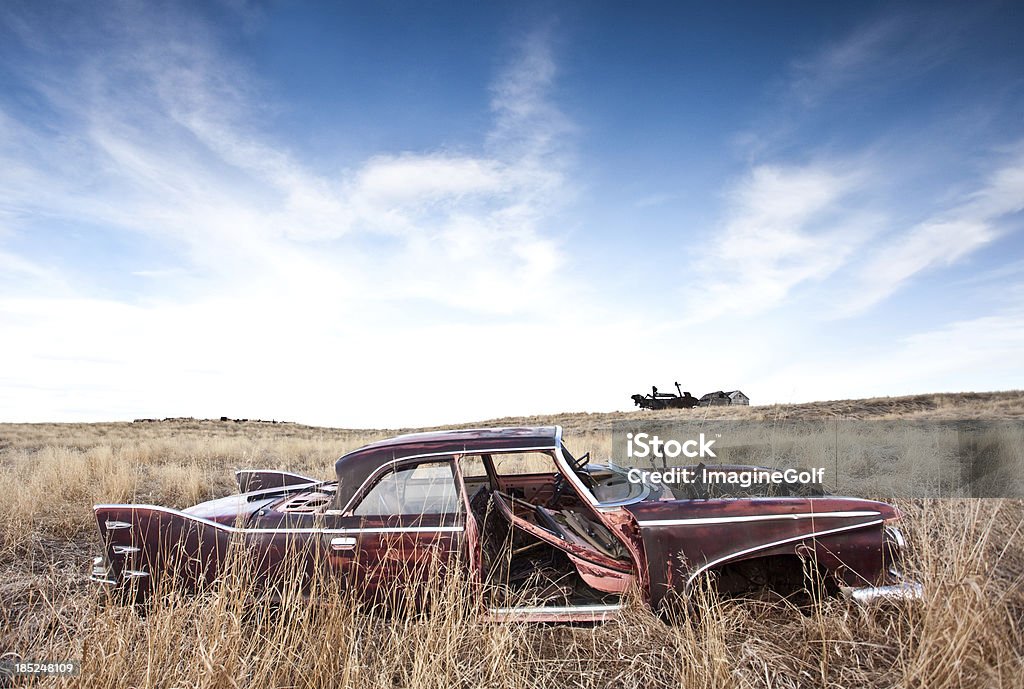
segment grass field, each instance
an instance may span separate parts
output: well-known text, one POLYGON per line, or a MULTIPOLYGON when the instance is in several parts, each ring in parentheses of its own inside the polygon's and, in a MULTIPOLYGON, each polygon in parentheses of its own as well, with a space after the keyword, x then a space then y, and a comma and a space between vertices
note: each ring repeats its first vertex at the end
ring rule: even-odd
MULTIPOLYGON (((359 612, 346 596, 329 590, 309 601, 294 599, 273 607, 251 596, 237 581, 202 596, 165 598, 144 618, 104 600, 87 580, 87 568, 99 545, 90 506, 99 502, 146 502, 181 507, 234 491, 232 470, 241 467, 281 468, 329 479, 335 459, 348 450, 399 431, 326 429, 290 424, 177 420, 147 423, 0 425, 0 490, 5 504, 0 534, 0 648, 29 659, 84 659, 83 675, 75 680, 47 679, 41 684, 98 687, 633 687, 1022 687, 1024 678, 1024 504, 1016 499, 921 499, 900 501, 910 550, 907 572, 926 586, 924 601, 864 609, 833 598, 808 609, 701 597, 687 613, 667 624, 634 602, 620 619, 598 626, 487 625, 478 620, 460 581, 439 589, 433 616, 386 620, 359 612)), ((1024 420, 1024 392, 1006 392, 840 401, 778 407, 724 408, 503 419, 467 426, 560 423, 573 453, 591 451, 597 460, 608 454, 612 423, 646 418, 709 421, 731 418, 750 420, 1024 420)), ((912 454, 922 443, 913 437, 893 450, 909 469, 927 460, 928 453, 912 454)), ((850 476, 867 454, 850 440, 838 460, 850 476)), ((790 440, 782 439, 798 459, 810 461, 829 450, 809 441, 805 458, 790 440)), ((1010 435, 1012 465, 1019 461, 1019 439, 1010 435)))

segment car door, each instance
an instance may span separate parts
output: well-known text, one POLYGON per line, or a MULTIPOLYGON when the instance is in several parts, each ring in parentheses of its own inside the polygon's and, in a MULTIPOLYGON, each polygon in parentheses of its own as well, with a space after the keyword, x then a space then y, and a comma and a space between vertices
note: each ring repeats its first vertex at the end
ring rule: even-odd
POLYGON ((465 527, 464 499, 461 495, 452 457, 400 461, 378 472, 356 496, 346 513, 328 518, 324 535, 331 569, 338 574, 367 602, 387 605, 400 604, 414 600, 421 603, 432 586, 444 581, 446 574, 454 567, 460 566, 465 527))

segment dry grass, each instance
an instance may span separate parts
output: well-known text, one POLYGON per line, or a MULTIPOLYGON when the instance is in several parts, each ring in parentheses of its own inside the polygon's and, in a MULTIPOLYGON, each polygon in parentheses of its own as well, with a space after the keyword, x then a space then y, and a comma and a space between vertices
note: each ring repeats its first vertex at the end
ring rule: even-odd
MULTIPOLYGON (((241 571, 201 596, 164 595, 145 618, 103 599, 86 580, 86 569, 97 542, 90 506, 95 502, 138 501, 183 506, 232 490, 230 471, 241 466, 277 467, 328 478, 335 458, 349 449, 394 432, 321 429, 293 425, 241 424, 197 421, 162 424, 0 425, 0 491, 5 497, 4 522, 0 529, 0 651, 10 650, 28 658, 83 658, 85 665, 79 684, 90 687, 452 687, 1020 687, 1024 676, 1024 525, 1024 503, 1013 500, 924 500, 903 502, 904 528, 910 542, 909 573, 925 584, 926 599, 920 603, 862 609, 831 598, 809 610, 719 600, 704 594, 668 625, 635 602, 621 618, 595 627, 483 623, 476 615, 466 582, 451 580, 435 587, 433 614, 386 619, 366 613, 331 581, 310 601, 290 597, 275 605, 254 596, 241 571)), ((866 418, 888 419, 905 412, 915 418, 1021 418, 1024 404, 1021 392, 972 397, 943 395, 739 410, 745 418, 809 418, 847 408, 866 418)), ((609 426, 627 414, 502 420, 506 423, 562 423, 575 452, 607 448, 609 426)), ((52 679, 41 683, 63 685, 68 680, 52 679)), ((868 460, 852 452, 850 462, 868 460)))

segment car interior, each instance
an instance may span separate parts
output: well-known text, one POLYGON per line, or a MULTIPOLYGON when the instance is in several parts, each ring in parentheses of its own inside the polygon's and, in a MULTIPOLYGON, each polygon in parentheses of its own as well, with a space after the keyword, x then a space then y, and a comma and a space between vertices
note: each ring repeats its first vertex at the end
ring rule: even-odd
MULTIPOLYGON (((590 504, 580 498, 548 452, 533 452, 469 454, 457 458, 470 505, 469 518, 475 520, 480 540, 485 588, 491 608, 577 606, 616 603, 621 594, 614 577, 585 580, 576 561, 628 577, 634 567, 628 551, 600 521, 590 504)), ((402 467, 381 477, 357 502, 353 515, 452 514, 462 509, 449 458, 402 467)), ((622 497, 621 475, 585 471, 586 456, 579 461, 565 455, 585 486, 599 496, 622 497)), ((327 507, 337 484, 329 483, 288 498, 278 509, 290 513, 316 513, 327 507)))
POLYGON ((568 543, 576 547, 570 552, 587 554, 586 561, 620 572, 630 572, 632 565, 626 549, 597 518, 589 504, 581 500, 558 470, 552 456, 543 452, 468 455, 460 458, 463 477, 470 499, 471 514, 479 529, 485 579, 491 605, 496 607, 575 606, 617 602, 620 594, 613 590, 602 591, 585 582, 569 553, 568 543))

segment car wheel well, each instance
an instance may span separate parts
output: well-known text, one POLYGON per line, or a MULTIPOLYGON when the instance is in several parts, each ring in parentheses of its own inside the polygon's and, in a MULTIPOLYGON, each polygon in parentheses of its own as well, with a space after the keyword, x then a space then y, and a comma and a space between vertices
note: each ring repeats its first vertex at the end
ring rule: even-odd
POLYGON ((732 596, 780 596, 786 598, 797 595, 810 595, 815 598, 836 593, 839 589, 833 578, 825 572, 812 560, 793 554, 763 556, 729 562, 705 573, 712 588, 721 595, 732 596))

